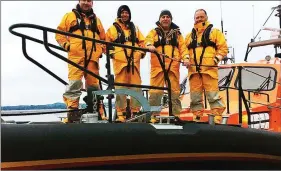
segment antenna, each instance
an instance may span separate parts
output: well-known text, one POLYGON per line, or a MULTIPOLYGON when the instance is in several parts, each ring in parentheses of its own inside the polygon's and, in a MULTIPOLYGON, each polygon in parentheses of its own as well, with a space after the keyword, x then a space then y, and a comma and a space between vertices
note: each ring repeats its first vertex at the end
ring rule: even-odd
MULTIPOLYGON (((271 16, 274 12, 277 7, 273 7, 271 13, 270 14, 264 23, 263 26, 265 26, 265 25, 271 16)), ((259 30, 259 31, 253 39, 251 39, 251 42, 254 42, 257 37, 258 36, 262 29, 259 30)))
POLYGON ((280 0, 279 10, 278 8, 278 12, 279 16, 278 14, 279 20, 279 25, 281 29, 281 18, 280 14, 281 10, 280 11, 281 2, 280 0))
POLYGON ((278 12, 275 16, 279 17, 279 25, 281 29, 281 0, 280 2, 280 6, 279 4, 276 8, 278 12))
POLYGON ((254 20, 255 22, 254 17, 254 5, 252 5, 253 9, 253 29, 252 27, 253 31, 253 41, 255 39, 254 32, 254 23, 255 25, 254 20))
POLYGON ((223 29, 223 24, 222 11, 222 4, 221 0, 220 0, 220 4, 221 16, 221 24, 222 34, 224 32, 223 29))

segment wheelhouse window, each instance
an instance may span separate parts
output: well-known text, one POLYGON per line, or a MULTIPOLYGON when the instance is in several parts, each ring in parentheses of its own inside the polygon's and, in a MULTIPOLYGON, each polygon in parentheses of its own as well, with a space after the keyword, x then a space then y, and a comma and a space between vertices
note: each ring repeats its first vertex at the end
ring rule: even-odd
MULTIPOLYGON (((277 73, 276 69, 275 69, 271 67, 261 67, 245 66, 247 67, 243 67, 241 75, 242 77, 242 88, 243 90, 252 91, 270 91, 274 89, 276 85, 276 81, 277 73)), ((235 88, 239 89, 238 88, 238 78, 236 78, 235 84, 235 88)))
POLYGON ((231 81, 234 73, 235 68, 234 67, 232 68, 219 68, 219 74, 218 72, 219 77, 219 81, 218 82, 219 86, 219 90, 222 91, 226 89, 228 87, 229 87, 231 81))

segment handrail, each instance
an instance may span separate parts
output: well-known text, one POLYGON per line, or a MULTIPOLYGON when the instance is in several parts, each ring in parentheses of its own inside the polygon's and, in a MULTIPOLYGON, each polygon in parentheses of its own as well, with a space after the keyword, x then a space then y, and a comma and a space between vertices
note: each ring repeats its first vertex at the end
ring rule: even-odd
POLYGON ((281 38, 276 38, 278 39, 263 40, 264 41, 253 42, 249 43, 249 47, 256 47, 270 45, 279 45, 280 47, 281 43, 281 38))
MULTIPOLYGON (((120 44, 109 42, 104 41, 86 37, 66 32, 37 25, 31 24, 15 24, 9 27, 9 31, 13 34, 22 38, 22 45, 23 53, 26 58, 64 84, 67 85, 67 83, 59 77, 46 68, 35 60, 30 57, 27 53, 26 46, 26 39, 39 43, 44 45, 45 49, 51 54, 72 65, 95 77, 96 78, 105 83, 109 85, 107 89, 113 90, 115 85, 120 86, 134 87, 143 88, 164 90, 168 90, 169 106, 169 115, 172 115, 171 89, 171 85, 169 77, 167 72, 165 69, 165 63, 161 60, 160 53, 154 52, 158 59, 162 69, 164 73, 164 77, 167 82, 167 87, 161 87, 145 85, 127 84, 122 83, 114 82, 114 78, 110 70, 110 62, 109 47, 116 46, 121 47, 138 50, 146 52, 149 52, 149 50, 145 48, 136 47, 120 44), (48 43, 48 31, 50 32, 57 33, 82 39, 103 44, 107 45, 106 46, 106 58, 107 80, 97 75, 83 67, 82 67, 61 55, 51 49, 50 47, 60 50, 65 51, 64 49, 56 45, 48 43), (12 29, 21 27, 38 29, 43 31, 43 41, 17 32, 12 29)), ((249 107, 247 104, 247 101, 243 92, 242 85, 241 72, 244 67, 242 66, 238 66, 238 88, 236 88, 239 92, 239 123, 242 124, 242 100, 244 104, 248 113, 250 112, 249 107)), ((109 122, 112 122, 112 96, 108 95, 109 118, 109 122)), ((217 66, 212 66, 207 65, 204 67, 219 67, 217 66)))
MULTIPOLYGON (((24 23, 20 23, 18 24, 14 24, 8 28, 11 33, 20 37, 29 37, 26 39, 35 40, 36 40, 36 42, 43 44, 43 43, 44 42, 39 40, 23 34, 13 31, 13 29, 22 27, 23 28, 31 28, 38 29, 44 31, 44 30, 47 31, 55 33, 63 34, 64 35, 73 37, 86 40, 109 45, 113 46, 117 46, 126 48, 138 50, 146 52, 151 52, 146 48, 136 47, 122 44, 110 42, 102 41, 104 40, 99 40, 87 37, 86 37, 71 33, 58 30, 46 27, 33 24, 24 23)), ((50 43, 47 44, 51 46, 52 47, 59 47, 55 45, 53 45, 50 43)), ((63 48, 58 48, 61 49, 63 48)), ((65 51, 64 48, 63 50, 65 51)))
MULTIPOLYGON (((18 23, 20 24, 15 24, 9 27, 9 31, 13 34, 17 36, 22 37, 23 48, 23 52, 26 58, 55 78, 59 81, 65 85, 67 85, 67 83, 49 70, 35 60, 28 56, 26 49, 26 39, 39 43, 44 45, 45 49, 51 54, 72 65, 87 73, 103 82, 108 84, 108 89, 114 89, 114 85, 121 86, 136 87, 152 89, 168 90, 169 98, 169 115, 172 115, 171 89, 171 83, 166 70, 165 69, 165 62, 164 64, 160 57, 160 54, 156 52, 151 52, 156 54, 162 69, 164 73, 164 78, 167 82, 167 87, 160 87, 144 85, 127 84, 114 82, 114 77, 111 73, 110 68, 110 60, 109 47, 116 46, 126 48, 143 51, 145 52, 149 52, 149 50, 145 48, 135 47, 116 43, 108 42, 91 38, 78 35, 71 33, 58 30, 46 27, 33 24, 23 23, 18 23), (107 79, 105 79, 83 67, 82 67, 52 50, 50 47, 60 50, 65 51, 64 49, 58 46, 48 43, 48 37, 47 32, 56 33, 89 41, 104 44, 106 45, 106 56, 107 62, 106 66, 107 70, 107 79), (31 28, 41 30, 43 31, 43 41, 26 35, 18 32, 14 31, 15 28, 31 28)), ((108 96, 109 114, 109 122, 112 122, 112 95, 108 96)))
MULTIPOLYGON (((258 43, 260 42, 255 42, 255 40, 260 32, 261 32, 262 29, 261 28, 253 39, 252 38, 250 43, 248 43, 246 53, 244 59, 245 62, 247 62, 248 56, 254 46, 255 47, 269 45, 268 43, 270 42, 264 42, 258 43)), ((277 8, 278 7, 274 8, 273 8, 270 14, 264 23, 263 26, 265 26, 265 25, 269 19, 272 15, 273 13, 277 8)), ((280 17, 279 15, 279 19, 281 19, 280 17)), ((272 43, 271 41, 270 43, 272 43)))

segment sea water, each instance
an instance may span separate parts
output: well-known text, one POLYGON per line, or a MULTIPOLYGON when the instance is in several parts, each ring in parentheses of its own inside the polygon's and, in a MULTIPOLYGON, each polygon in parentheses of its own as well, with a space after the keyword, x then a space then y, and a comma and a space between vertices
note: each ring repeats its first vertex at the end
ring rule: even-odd
MULTIPOLYGON (((67 116, 67 113, 55 113, 57 112, 61 111, 65 111, 65 109, 44 109, 40 110, 2 110, 1 112, 1 118, 5 121, 25 122, 54 122, 61 121, 61 118, 67 116), (54 113, 48 114, 43 114, 27 115, 23 115, 26 113, 39 113, 42 112, 54 112, 54 113), (20 116, 2 116, 4 114, 20 114, 18 113, 23 114, 20 116)), ((109 108, 106 108, 106 112, 107 116, 109 112, 108 109, 109 108)), ((112 110, 112 114, 113 116, 115 111, 113 108, 112 110)))
POLYGON ((64 117, 68 114, 64 113, 56 113, 56 112, 64 110, 62 109, 43 109, 41 110, 2 110, 1 112, 1 118, 5 121, 25 122, 30 122, 28 121, 35 122, 46 122, 59 121, 61 120, 60 117, 64 117), (25 115, 25 113, 35 113, 46 112, 50 112, 52 111, 55 113, 48 114, 39 114, 29 115, 25 115), (23 114, 20 116, 2 116, 4 114, 23 114))

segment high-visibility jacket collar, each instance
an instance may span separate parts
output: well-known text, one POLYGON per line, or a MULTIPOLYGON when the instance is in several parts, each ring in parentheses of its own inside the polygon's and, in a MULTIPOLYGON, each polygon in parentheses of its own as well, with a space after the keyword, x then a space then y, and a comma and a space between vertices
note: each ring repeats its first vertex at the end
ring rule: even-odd
POLYGON ((208 21, 204 22, 202 22, 195 24, 194 25, 195 31, 196 29, 197 33, 201 33, 205 31, 204 30, 210 25, 210 22, 208 21))
POLYGON ((120 26, 122 30, 128 30, 129 28, 129 24, 130 23, 126 24, 120 19, 122 18, 117 18, 116 20, 115 18, 115 22, 117 22, 120 26))

